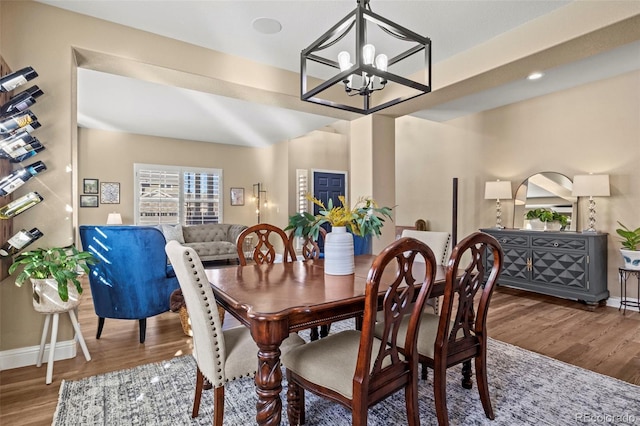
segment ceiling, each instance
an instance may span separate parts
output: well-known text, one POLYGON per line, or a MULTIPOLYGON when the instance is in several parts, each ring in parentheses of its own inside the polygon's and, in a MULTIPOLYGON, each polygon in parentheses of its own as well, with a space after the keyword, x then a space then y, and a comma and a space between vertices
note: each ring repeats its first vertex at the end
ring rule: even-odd
MULTIPOLYGON (((333 123, 335 118, 149 82, 87 69, 78 69, 78 124, 84 127, 182 139, 254 146, 264 146, 300 136, 333 123)), ((197 1, 177 0, 155 1, 49 1, 44 3, 237 56, 244 57, 276 67, 298 72, 300 52, 355 7, 355 0, 293 1, 197 1), (262 34, 252 27, 253 20, 264 17, 278 20, 283 29, 275 34, 262 34)), ((371 0, 371 6, 374 12, 432 39, 434 64, 478 46, 504 33, 568 5, 572 1, 515 0, 433 1, 371 0)), ((411 112, 415 116, 436 121, 443 121, 640 69, 640 41, 568 64, 545 70, 545 77, 534 82, 522 79, 411 112)))

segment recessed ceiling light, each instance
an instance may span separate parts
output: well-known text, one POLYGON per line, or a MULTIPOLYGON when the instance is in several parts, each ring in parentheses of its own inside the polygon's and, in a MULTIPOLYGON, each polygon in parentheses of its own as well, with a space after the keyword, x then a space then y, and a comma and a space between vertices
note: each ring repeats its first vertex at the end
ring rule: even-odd
POLYGON ((529 80, 537 80, 543 77, 544 75, 544 73, 540 72, 534 72, 530 74, 529 74, 527 78, 529 80))
POLYGON ((262 17, 253 19, 252 26, 257 32, 264 34, 275 34, 281 31, 282 27, 281 23, 275 19, 269 18, 262 17))

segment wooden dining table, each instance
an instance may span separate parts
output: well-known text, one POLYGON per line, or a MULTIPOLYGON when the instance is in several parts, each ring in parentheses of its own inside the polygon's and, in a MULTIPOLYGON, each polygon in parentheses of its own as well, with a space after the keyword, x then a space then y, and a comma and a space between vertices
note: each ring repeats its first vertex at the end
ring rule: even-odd
MULTIPOLYGON (((251 334, 259 349, 257 356, 258 367, 255 379, 256 391, 258 397, 256 419, 257 425, 279 425, 281 420, 282 402, 280 396, 282 389, 282 374, 280 362, 280 345, 289 334, 316 326, 351 318, 362 318, 364 306, 366 279, 375 255, 361 255, 355 257, 355 274, 343 276, 325 275, 323 259, 261 265, 251 265, 205 270, 218 302, 229 313, 250 329, 251 334)), ((432 296, 440 295, 444 292, 445 268, 438 265, 432 296)), ((381 299, 388 288, 383 284, 391 281, 396 272, 393 262, 385 271, 391 279, 381 281, 380 291, 381 299)), ((414 267, 414 276, 421 280, 424 275, 424 265, 416 263, 414 267)))

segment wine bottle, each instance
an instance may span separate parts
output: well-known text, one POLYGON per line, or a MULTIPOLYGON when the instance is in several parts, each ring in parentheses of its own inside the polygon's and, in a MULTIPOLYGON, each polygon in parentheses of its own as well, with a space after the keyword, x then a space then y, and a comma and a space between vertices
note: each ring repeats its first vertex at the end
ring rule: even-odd
MULTIPOLYGON (((8 137, 0 141, 0 152, 4 148, 4 147, 17 142, 17 144, 21 142, 25 144, 29 143, 33 138, 30 133, 23 129, 19 129, 8 137)), ((3 156, 1 152, 0 156, 3 156)))
POLYGON ((8 102, 0 106, 0 116, 3 116, 26 110, 27 109, 36 102, 36 98, 42 95, 44 92, 36 85, 10 98, 8 102))
POLYGON ((41 172, 46 170, 46 166, 42 161, 38 161, 21 169, 15 170, 10 174, 0 180, 0 196, 5 196, 11 193, 21 186, 30 179, 41 172))
MULTIPOLYGON (((20 129, 23 129, 30 133, 34 130, 42 126, 41 125, 37 120, 37 117, 35 120, 35 121, 30 122, 30 123, 20 129)), ((12 132, 15 133, 16 131, 12 132)))
POLYGON ((26 110, 9 116, 0 120, 0 135, 10 133, 18 129, 23 128, 27 126, 37 120, 37 118, 30 110, 26 110))
POLYGON ((44 199, 41 195, 36 192, 31 192, 11 202, 0 209, 0 219, 9 219, 14 217, 34 206, 43 201, 44 199))
POLYGON ((38 121, 34 121, 21 128, 17 129, 5 134, 0 134, 0 144, 1 144, 12 138, 19 136, 23 132, 29 133, 42 126, 38 121))
POLYGON ((9 239, 0 249, 0 257, 7 257, 12 256, 20 251, 39 238, 43 236, 43 234, 38 228, 34 228, 29 231, 23 229, 18 232, 9 239))
POLYGON ((9 152, 9 161, 12 163, 19 163, 25 160, 34 156, 46 148, 44 147, 37 138, 33 138, 32 142, 26 145, 18 147, 9 152))
POLYGON ((6 75, 0 78, 0 92, 7 92, 12 90, 22 85, 38 76, 37 72, 33 68, 29 66, 16 71, 12 73, 6 75))
POLYGON ((0 141, 0 158, 5 158, 14 163, 21 162, 35 155, 39 152, 45 149, 38 139, 32 136, 26 130, 21 130, 13 136, 2 141, 0 141))

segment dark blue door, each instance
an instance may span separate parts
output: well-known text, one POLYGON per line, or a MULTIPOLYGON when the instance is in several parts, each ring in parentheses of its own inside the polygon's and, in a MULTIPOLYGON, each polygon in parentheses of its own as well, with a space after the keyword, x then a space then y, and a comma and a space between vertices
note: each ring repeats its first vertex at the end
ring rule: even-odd
MULTIPOLYGON (((324 172, 314 172, 313 179, 313 196, 323 202, 326 207, 329 199, 331 199, 334 205, 341 205, 340 201, 338 197, 346 194, 346 178, 345 174, 324 172)), ((319 206, 314 204, 313 213, 315 215, 319 213, 319 206)), ((324 241, 320 239, 319 244, 321 251, 323 251, 324 241)), ((330 231, 330 226, 327 224, 323 225, 327 231, 330 231)))

